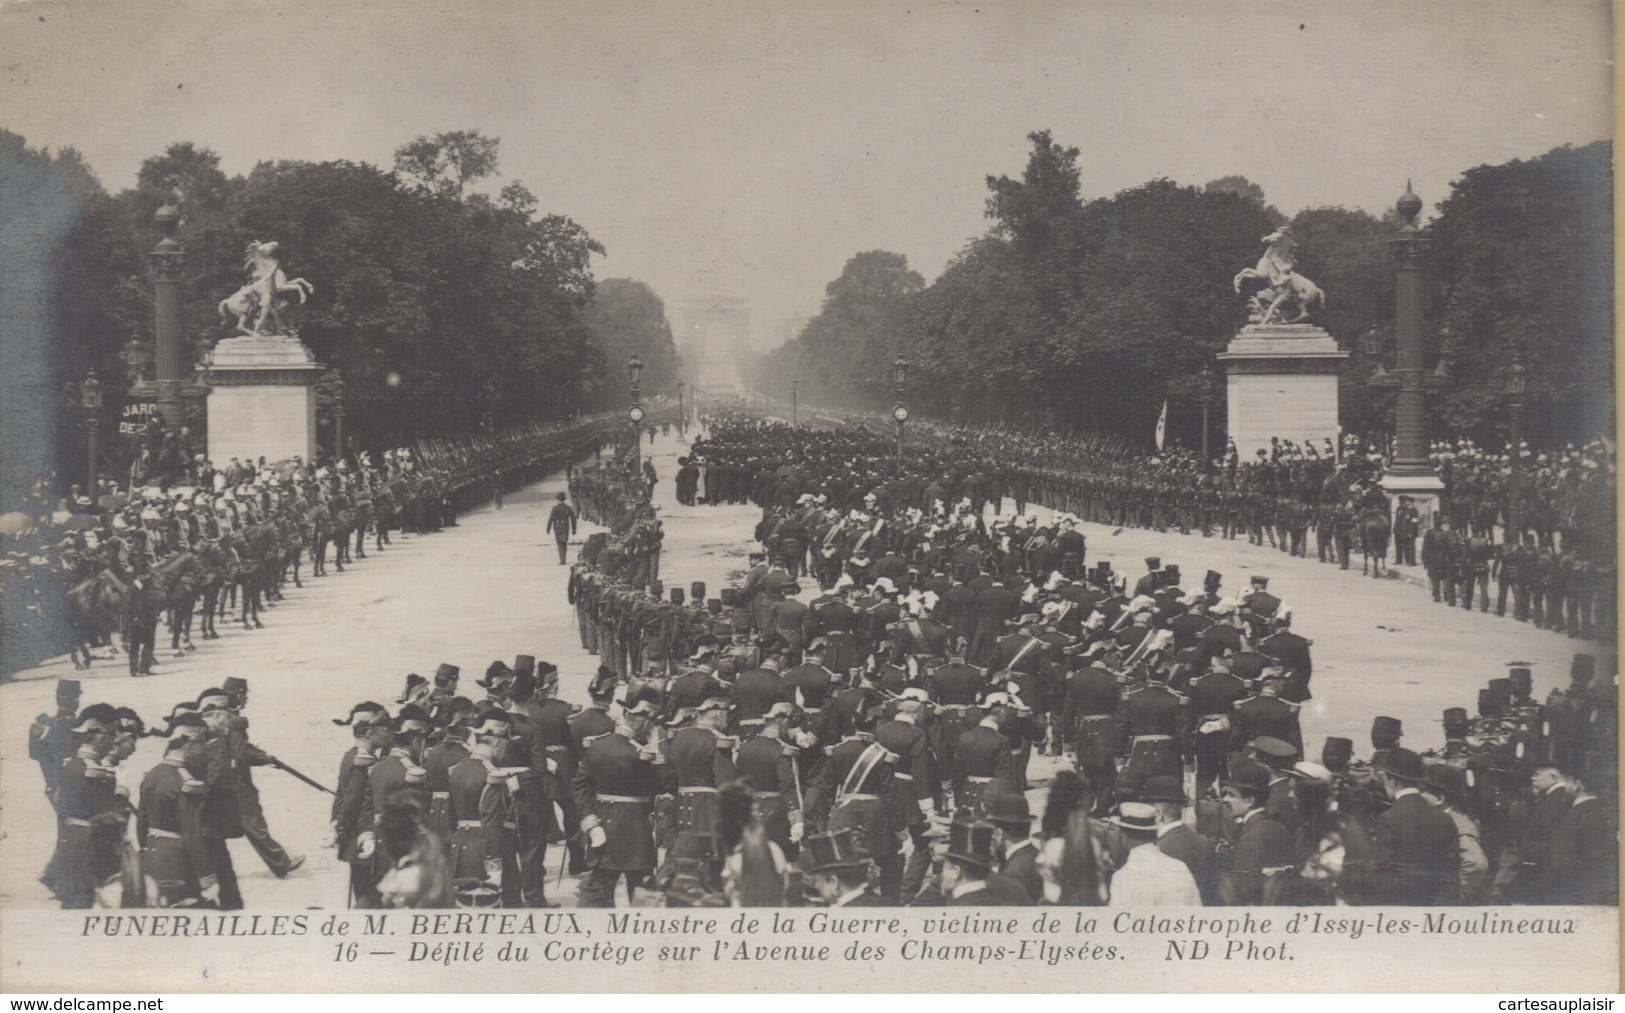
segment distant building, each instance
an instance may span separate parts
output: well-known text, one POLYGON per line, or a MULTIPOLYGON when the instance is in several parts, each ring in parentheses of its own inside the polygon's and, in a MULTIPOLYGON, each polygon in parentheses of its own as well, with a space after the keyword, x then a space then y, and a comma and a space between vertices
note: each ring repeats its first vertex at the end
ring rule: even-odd
POLYGON ((706 297, 685 299, 681 305, 681 330, 678 336, 679 350, 696 384, 702 387, 729 389, 743 386, 738 367, 752 349, 751 326, 751 304, 748 298, 713 295, 706 297))

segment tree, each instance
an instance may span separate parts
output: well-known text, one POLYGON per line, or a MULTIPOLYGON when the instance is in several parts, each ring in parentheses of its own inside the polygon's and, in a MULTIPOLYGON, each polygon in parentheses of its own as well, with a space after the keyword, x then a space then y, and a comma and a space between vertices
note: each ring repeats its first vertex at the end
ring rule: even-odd
POLYGON ((923 277, 908 267, 906 256, 878 250, 858 253, 847 261, 840 276, 828 283, 822 309, 780 353, 765 360, 762 368, 771 368, 776 378, 758 377, 759 386, 779 387, 784 375, 798 375, 809 396, 837 405, 875 407, 887 402, 891 389, 887 365, 905 346, 902 337, 907 300, 924 289, 923 277))
POLYGON ((462 130, 438 134, 431 138, 422 136, 398 148, 395 153, 395 172, 407 182, 439 196, 461 198, 467 185, 497 173, 499 139, 487 137, 477 130, 462 130))
POLYGON ((646 283, 625 277, 600 281, 593 302, 586 308, 585 321, 591 335, 589 349, 593 365, 584 378, 584 401, 596 408, 624 407, 628 393, 626 363, 636 354, 645 364, 641 385, 645 394, 674 394, 680 366, 663 300, 646 283))
POLYGON ((1445 431, 1467 432, 1494 446, 1502 441, 1496 430, 1505 413, 1501 371, 1520 353, 1529 367, 1526 431, 1531 444, 1582 441, 1612 428, 1613 312, 1612 146, 1601 140, 1580 148, 1561 147, 1537 158, 1464 171, 1429 226, 1433 332, 1450 336, 1455 349, 1452 380, 1439 400, 1439 418, 1445 431))

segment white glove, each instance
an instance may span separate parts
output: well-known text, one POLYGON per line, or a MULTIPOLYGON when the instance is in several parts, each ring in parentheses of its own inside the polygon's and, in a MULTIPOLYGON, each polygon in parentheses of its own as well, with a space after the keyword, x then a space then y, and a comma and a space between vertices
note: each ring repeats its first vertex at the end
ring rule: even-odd
POLYGON ((796 820, 791 823, 789 840, 793 843, 798 843, 803 840, 805 831, 803 820, 796 820))
POLYGON ((589 848, 598 849, 604 847, 607 843, 607 834, 601 826, 594 826, 587 832, 588 844, 589 848))
POLYGON ((922 816, 928 819, 932 816, 934 810, 932 800, 928 799, 919 799, 918 806, 922 816))
POLYGON ((546 761, 546 769, 548 773, 555 774, 558 772, 558 763, 553 759, 549 757, 546 761))
POLYGON ((220 890, 218 879, 214 876, 208 876, 202 880, 200 893, 203 900, 212 903, 217 903, 219 898, 220 890))
POLYGON ((375 849, 375 839, 373 833, 363 833, 358 840, 357 857, 363 860, 369 859, 373 856, 375 849))

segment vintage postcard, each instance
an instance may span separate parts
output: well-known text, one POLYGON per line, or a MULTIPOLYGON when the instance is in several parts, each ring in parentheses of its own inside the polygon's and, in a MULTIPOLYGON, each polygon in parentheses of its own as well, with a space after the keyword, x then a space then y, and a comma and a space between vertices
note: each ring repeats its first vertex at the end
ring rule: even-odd
POLYGON ((0 981, 5 992, 1561 992, 1583 998, 1619 988, 1618 610, 1611 7, 1601 0, 904 2, 570 2, 3 0, 0 13, 0 981))

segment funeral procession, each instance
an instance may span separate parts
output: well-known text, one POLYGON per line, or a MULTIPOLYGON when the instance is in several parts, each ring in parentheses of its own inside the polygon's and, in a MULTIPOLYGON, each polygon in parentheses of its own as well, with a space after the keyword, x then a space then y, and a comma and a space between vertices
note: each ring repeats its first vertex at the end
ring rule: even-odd
MULTIPOLYGON (((729 268, 697 267, 712 236, 699 225, 659 261, 616 260, 663 211, 624 227, 567 196, 606 166, 530 169, 526 122, 476 129, 304 144, 290 131, 220 135, 181 119, 139 150, 0 129, 0 174, 65 223, 15 307, 38 335, 7 344, 0 558, 4 827, 0 906, 16 909, 179 909, 208 925, 221 913, 411 909, 989 907, 1459 909, 1483 933, 1553 906, 1618 906, 1618 608, 1611 143, 1583 121, 1506 129, 1506 145, 1442 147, 1416 108, 1402 138, 1342 169, 1292 148, 1268 117, 1214 163, 1071 121, 1006 111, 984 128, 999 143, 910 176, 956 233, 932 261, 871 217, 776 225, 849 231, 792 284, 803 313, 729 268)), ((715 169, 743 203, 765 183, 715 169)), ((1173 129, 1114 119, 1113 133, 1173 129)))

